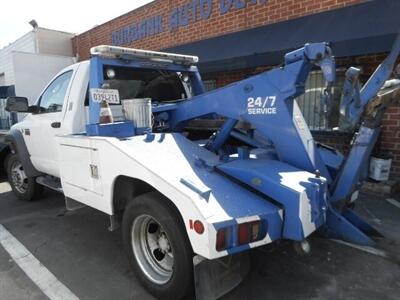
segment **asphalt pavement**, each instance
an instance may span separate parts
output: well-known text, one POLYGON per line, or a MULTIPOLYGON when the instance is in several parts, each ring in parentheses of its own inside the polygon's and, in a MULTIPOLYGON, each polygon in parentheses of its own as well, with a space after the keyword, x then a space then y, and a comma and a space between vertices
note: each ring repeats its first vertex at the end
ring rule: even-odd
MULTIPOLYGON (((379 196, 363 196, 356 209, 384 234, 385 238, 379 241, 377 247, 381 252, 371 253, 342 244, 315 236, 310 239, 312 250, 310 255, 303 256, 295 253, 290 243, 286 242, 251 250, 251 271, 242 284, 223 298, 224 300, 243 299, 371 299, 400 299, 400 209, 379 196)), ((49 190, 41 200, 33 202, 19 202, 12 193, 7 182, 0 179, 0 223, 11 234, 47 269, 64 285, 80 299, 153 299, 138 282, 129 267, 127 259, 122 249, 120 230, 108 232, 109 221, 107 216, 91 208, 84 208, 74 212, 65 212, 63 196, 49 190)), ((48 299, 39 287, 24 272, 0 244, 0 300, 48 299)))

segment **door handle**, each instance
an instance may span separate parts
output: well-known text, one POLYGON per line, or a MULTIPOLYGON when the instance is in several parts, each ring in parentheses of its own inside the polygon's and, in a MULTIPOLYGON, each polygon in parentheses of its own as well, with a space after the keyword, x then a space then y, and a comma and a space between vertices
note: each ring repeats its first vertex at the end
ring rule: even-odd
POLYGON ((54 128, 60 128, 61 126, 61 122, 53 122, 52 124, 51 122, 51 127, 54 128))

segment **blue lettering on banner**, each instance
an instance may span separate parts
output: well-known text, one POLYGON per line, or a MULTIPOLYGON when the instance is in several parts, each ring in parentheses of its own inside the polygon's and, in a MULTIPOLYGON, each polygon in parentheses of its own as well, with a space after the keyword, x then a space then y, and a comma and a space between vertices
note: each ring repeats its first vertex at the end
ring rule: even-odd
POLYGON ((232 5, 232 0, 220 0, 220 13, 221 15, 225 14, 231 9, 232 5))
POLYGON ((178 25, 182 27, 187 26, 189 23, 188 15, 189 13, 189 9, 188 5, 184 5, 178 8, 179 15, 178 13, 178 25))
POLYGON ((163 32, 163 15, 159 15, 154 17, 148 18, 138 23, 132 24, 127 26, 112 33, 112 45, 121 45, 131 43, 135 41, 143 39, 163 32))
POLYGON ((206 20, 210 18, 212 10, 212 0, 193 0, 189 3, 181 6, 177 8, 171 9, 169 16, 169 30, 171 31, 175 30, 180 27, 184 27, 190 24, 190 23, 194 23, 200 20, 206 20))
POLYGON ((171 10, 169 18, 169 30, 171 31, 177 28, 178 26, 178 9, 176 8, 172 10, 171 10))
POLYGON ((232 1, 234 2, 234 7, 237 9, 241 9, 246 7, 246 2, 243 0, 236 0, 232 1))
MULTIPOLYGON (((213 10, 213 0, 190 0, 188 3, 172 9, 167 15, 168 21, 167 19, 168 30, 173 31, 197 22, 202 20, 205 21, 210 18, 213 10)), ((164 32, 163 22, 164 20, 163 14, 147 18, 137 23, 131 24, 113 32, 111 35, 112 45, 120 45, 129 44, 136 41, 159 34, 164 32)), ((233 10, 243 9, 251 5, 264 5, 268 3, 268 0, 219 0, 219 17, 233 10)))
POLYGON ((193 23, 197 21, 198 9, 199 4, 199 0, 194 0, 189 4, 190 8, 190 22, 193 23))
POLYGON ((212 11, 212 0, 200 0, 200 15, 202 20, 207 20, 210 18, 212 11))

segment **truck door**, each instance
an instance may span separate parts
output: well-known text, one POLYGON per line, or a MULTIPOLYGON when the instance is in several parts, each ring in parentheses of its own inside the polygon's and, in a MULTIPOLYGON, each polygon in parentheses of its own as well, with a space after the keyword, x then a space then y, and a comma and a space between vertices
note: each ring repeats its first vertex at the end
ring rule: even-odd
POLYGON ((58 75, 47 87, 38 100, 36 104, 38 107, 38 112, 29 116, 29 120, 23 120, 26 125, 24 136, 28 150, 31 156, 31 160, 36 169, 47 174, 59 177, 58 158, 58 147, 54 136, 64 134, 62 124, 63 118, 66 111, 66 105, 74 72, 73 68, 58 75))

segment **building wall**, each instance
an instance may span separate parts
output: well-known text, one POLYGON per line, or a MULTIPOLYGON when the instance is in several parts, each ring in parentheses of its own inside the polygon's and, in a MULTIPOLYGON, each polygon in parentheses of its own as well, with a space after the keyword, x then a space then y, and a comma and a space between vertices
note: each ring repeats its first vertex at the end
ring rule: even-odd
POLYGON ((43 54, 36 54, 20 52, 13 52, 12 57, 15 75, 15 92, 17 96, 27 97, 30 104, 34 103, 44 88, 54 76, 64 68, 74 63, 74 58, 43 54))
POLYGON ((8 46, 7 46, 0 50, 0 74, 4 73, 4 78, 3 85, 13 85, 15 80, 14 71, 14 67, 12 63, 12 51, 20 51, 30 53, 36 53, 35 32, 29 32, 8 46))
POLYGON ((74 56, 72 46, 71 40, 74 36, 74 34, 42 28, 37 29, 38 49, 37 53, 43 54, 58 55, 63 56, 67 56, 71 57, 74 56))
POLYGON ((375 150, 377 152, 384 151, 388 151, 392 153, 393 157, 391 175, 392 178, 400 178, 400 111, 399 102, 398 102, 390 107, 385 115, 382 128, 382 132, 379 138, 377 146, 375 150))
MULTIPOLYGON (((0 50, 0 77, 4 76, 0 85, 11 85, 15 84, 15 67, 13 64, 13 52, 36 53, 54 55, 67 56, 72 57, 73 53, 71 40, 74 36, 74 34, 68 33, 42 28, 38 28, 37 31, 33 31, 29 32, 9 45, 0 50)), ((48 68, 44 65, 44 69, 48 68)), ((47 62, 41 61, 45 64, 47 62)))
MULTIPOLYGON (((247 1, 243 0, 211 0, 211 13, 208 19, 203 20, 198 9, 194 23, 190 5, 188 9, 188 25, 169 30, 169 17, 175 8, 193 2, 189 0, 157 0, 121 16, 79 35, 73 39, 74 52, 79 55, 80 60, 88 59, 90 47, 102 44, 112 44, 112 33, 132 24, 136 24, 154 16, 163 16, 162 23, 163 33, 154 34, 123 45, 145 49, 157 50, 229 33, 279 22, 323 11, 331 10, 363 2, 364 0, 260 0, 247 1), (221 14, 221 3, 232 3, 232 7, 227 13, 221 14), (234 3, 239 6, 244 3, 247 7, 236 9, 234 3)), ((209 3, 205 0, 204 3, 209 3)))

